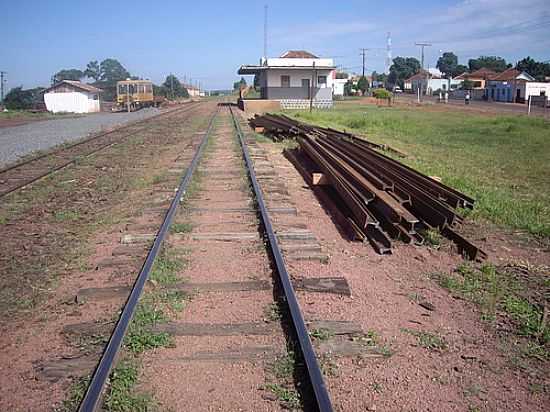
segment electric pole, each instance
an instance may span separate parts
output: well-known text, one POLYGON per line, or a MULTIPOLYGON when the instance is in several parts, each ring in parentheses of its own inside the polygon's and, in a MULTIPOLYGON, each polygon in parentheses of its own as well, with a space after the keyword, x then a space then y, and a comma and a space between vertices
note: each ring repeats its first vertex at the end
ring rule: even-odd
POLYGON ((264 58, 267 59, 267 53, 268 33, 268 6, 266 3, 264 6, 264 54, 264 58))
MULTIPOLYGON (((424 70, 424 59, 425 53, 424 51, 425 47, 429 47, 433 45, 431 43, 423 42, 416 42, 415 45, 421 47, 421 69, 424 70)), ((427 95, 428 85, 428 77, 429 75, 427 71, 426 76, 426 93, 427 95)))
POLYGON ((0 103, 3 103, 4 97, 4 85, 5 81, 4 79, 4 75, 7 74, 5 71, 0 71, 0 103))
POLYGON ((362 77, 365 77, 365 66, 366 52, 371 49, 365 48, 360 48, 361 53, 360 54, 362 57, 362 77))

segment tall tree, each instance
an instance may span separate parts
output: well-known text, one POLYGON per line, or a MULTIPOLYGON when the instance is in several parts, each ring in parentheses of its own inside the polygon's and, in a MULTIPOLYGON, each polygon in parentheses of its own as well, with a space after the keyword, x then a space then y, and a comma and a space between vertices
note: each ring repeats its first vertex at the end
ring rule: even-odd
POLYGON ((112 85, 118 81, 126 79, 130 77, 130 73, 126 70, 118 60, 109 58, 102 61, 100 65, 100 80, 112 85))
POLYGON ((366 77, 365 76, 361 76, 358 81, 357 84, 357 89, 360 90, 363 95, 365 94, 369 87, 369 83, 366 77))
POLYGON ((233 84, 233 89, 238 91, 239 90, 247 86, 247 83, 243 76, 241 79, 233 84))
POLYGON ((72 80, 77 81, 84 77, 84 73, 81 70, 77 69, 63 69, 56 73, 52 78, 52 83, 56 83, 61 81, 64 80, 72 80))
POLYGON ((550 63, 540 62, 536 61, 529 56, 517 62, 516 67, 517 70, 524 71, 528 73, 534 77, 539 81, 545 81, 545 77, 550 76, 550 63))
POLYGON ((399 85, 402 89, 403 87, 404 80, 410 77, 416 73, 420 71, 421 67, 420 63, 417 58, 411 57, 396 57, 393 61, 388 78, 388 82, 393 85, 399 85))
POLYGON ((40 87, 32 89, 23 90, 22 87, 17 87, 11 89, 5 97, 3 102, 7 109, 14 110, 31 109, 37 103, 43 99, 42 92, 44 89, 40 87))
POLYGON ((457 75, 458 59, 456 55, 452 52, 444 52, 442 56, 438 60, 436 66, 442 73, 444 73, 447 78, 453 77, 457 75))
POLYGON ((490 69, 497 72, 501 72, 513 66, 507 63, 505 59, 501 57, 497 56, 481 56, 476 59, 469 59, 468 64, 470 71, 474 71, 479 69, 484 68, 490 69))
POLYGON ((84 72, 84 75, 89 78, 93 79, 97 82, 99 80, 101 76, 100 71, 100 66, 97 60, 93 60, 88 63, 84 72))
POLYGON ((178 97, 182 97, 186 98, 190 96, 186 88, 184 88, 178 78, 175 75, 171 74, 166 77, 165 81, 162 85, 167 94, 165 95, 173 98, 178 97))

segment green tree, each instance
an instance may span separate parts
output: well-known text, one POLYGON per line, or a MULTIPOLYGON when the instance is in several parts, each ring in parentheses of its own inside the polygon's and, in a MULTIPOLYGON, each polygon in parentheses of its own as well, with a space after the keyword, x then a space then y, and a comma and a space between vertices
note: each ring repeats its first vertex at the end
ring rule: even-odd
POLYGON ((417 58, 411 57, 396 57, 393 61, 388 78, 388 82, 393 86, 398 84, 402 89, 404 86, 404 80, 410 77, 416 73, 420 71, 421 67, 420 63, 417 58))
POLYGON ((238 91, 239 90, 247 86, 247 83, 243 76, 241 79, 233 84, 233 89, 238 91))
POLYGON ((17 87, 11 89, 5 97, 3 102, 7 109, 13 110, 17 110, 30 109, 37 103, 43 100, 42 93, 44 89, 40 87, 32 89, 23 90, 22 87, 17 87))
POLYGON ((348 80, 344 85, 344 95, 346 96, 350 96, 354 94, 354 86, 352 80, 348 80))
POLYGON ((78 81, 82 78, 84 77, 84 72, 78 69, 63 69, 53 75, 52 79, 52 83, 54 84, 59 82, 63 80, 71 80, 78 81))
POLYGON ((550 76, 550 63, 538 62, 529 56, 517 62, 516 67, 517 70, 524 71, 528 73, 534 77, 539 81, 545 81, 545 77, 550 76))
POLYGON ((366 77, 365 76, 361 76, 358 81, 357 84, 357 89, 360 90, 363 95, 365 94, 369 87, 369 83, 366 77))
POLYGON ((107 83, 111 85, 116 84, 117 81, 124 80, 130 77, 130 73, 126 70, 118 60, 109 58, 102 61, 100 65, 100 80, 107 83))
POLYGON ((165 82, 161 85, 167 94, 166 96, 170 96, 171 98, 180 97, 188 98, 189 94, 186 88, 185 89, 178 79, 175 75, 171 74, 166 77, 165 82))
POLYGON ((453 77, 457 75, 458 59, 456 55, 452 52, 444 52, 442 56, 438 60, 436 66, 442 73, 444 73, 447 78, 453 77))
POLYGON ((459 75, 468 71, 468 66, 462 65, 463 64, 458 64, 456 68, 455 74, 454 77, 455 77, 459 75))
POLYGON ((482 68, 486 68, 497 72, 501 72, 513 66, 507 63, 504 58, 496 56, 481 56, 476 59, 469 59, 468 64, 470 71, 474 71, 482 68))
POLYGON ((93 79, 97 81, 101 78, 100 66, 97 60, 93 60, 88 63, 85 72, 84 70, 84 75, 89 78, 93 79))

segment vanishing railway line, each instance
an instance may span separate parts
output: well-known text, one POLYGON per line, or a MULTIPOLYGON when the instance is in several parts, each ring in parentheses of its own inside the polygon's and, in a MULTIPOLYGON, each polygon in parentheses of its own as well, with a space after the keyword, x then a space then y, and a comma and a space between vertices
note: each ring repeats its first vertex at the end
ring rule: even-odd
POLYGON ((119 143, 141 131, 146 129, 149 122, 158 118, 191 111, 200 105, 200 103, 192 103, 183 107, 168 110, 145 119, 118 127, 112 130, 94 135, 72 144, 63 146, 48 152, 21 162, 16 163, 0 170, 0 198, 20 189, 38 180, 73 164, 80 158, 92 155, 115 144, 119 143), (117 133, 126 131, 129 131, 121 136, 117 133), (141 128, 135 129, 137 125, 143 125, 141 128))
MULTIPOLYGON (((231 109, 222 106, 210 117, 207 128, 167 210, 159 230, 153 236, 153 243, 133 285, 80 405, 79 411, 94 411, 100 407, 110 374, 122 350, 125 337, 154 267, 155 261, 165 246, 182 241, 181 237, 175 239, 171 227, 182 213, 188 213, 187 217, 197 221, 199 232, 194 232, 183 241, 201 240, 206 241, 207 247, 220 256, 221 261, 216 264, 209 262, 210 272, 205 279, 203 274, 191 273, 191 281, 195 280, 193 275, 198 275, 198 280, 206 280, 206 291, 229 286, 231 291, 246 291, 242 310, 249 316, 254 316, 259 302, 283 303, 289 319, 282 319, 291 330, 286 333, 280 328, 281 336, 270 337, 259 341, 264 344, 267 339, 271 346, 286 347, 285 340, 290 340, 305 365, 304 381, 306 389, 301 389, 303 400, 303 404, 321 411, 333 411, 331 400, 293 284, 295 280, 291 279, 286 267, 280 242, 281 230, 273 229, 272 214, 279 212, 286 213, 284 207, 278 208, 267 201, 257 173, 251 153, 238 121, 231 109), (238 266, 238 255, 243 253, 242 239, 246 243, 251 239, 261 245, 262 237, 252 232, 228 232, 226 231, 252 227, 257 231, 261 228, 267 248, 258 259, 253 256, 248 259, 253 267, 258 265, 270 255, 272 259, 272 269, 264 269, 266 279, 259 281, 242 281, 246 275, 237 272, 246 270, 238 266), (188 198, 193 179, 198 173, 201 179, 198 199, 188 198), (223 200, 215 199, 221 191, 229 194, 229 198, 223 200), (243 175, 246 175, 251 191, 243 187, 243 175), (200 226, 220 228, 223 232, 213 232, 200 226), (250 220, 254 221, 254 213, 260 218, 261 224, 251 224, 250 220), (214 153, 204 160, 206 147, 214 153), (178 212, 180 202, 184 202, 185 210, 178 212), (195 201, 200 201, 199 208, 189 206, 195 201), (268 291, 272 283, 273 295, 268 291)), ((257 328, 251 334, 253 339, 258 331, 266 329, 262 321, 255 323, 236 324, 222 312, 213 311, 216 317, 213 321, 224 330, 221 336, 231 336, 239 340, 239 332, 247 336, 247 327, 257 328)), ((203 406, 209 402, 209 393, 202 395, 189 387, 197 376, 178 376, 171 392, 185 398, 183 386, 187 386, 187 402, 200 397, 203 406)), ((166 330, 177 329, 182 333, 176 336, 194 337, 203 335, 193 316, 200 318, 204 313, 187 316, 196 322, 164 325, 166 330)), ((198 342, 188 346, 199 347, 204 350, 209 348, 198 337, 198 342)), ((212 354, 217 351, 216 337, 221 335, 213 333, 212 354)), ((239 389, 252 391, 257 388, 257 383, 239 389)), ((226 378, 231 382, 245 377, 231 375, 226 378)), ((201 304, 200 299, 190 302, 190 307, 201 304)), ((251 399, 256 395, 252 392, 241 395, 251 399)), ((223 381, 223 371, 219 369, 218 378, 223 381)), ((278 329, 268 328, 271 336, 278 329)), ((305 232, 298 232, 298 238, 302 238, 305 232)), ((252 372, 251 375, 256 377, 262 373, 252 372)), ((192 406, 188 403, 184 403, 185 408, 192 406)), ((217 325, 208 325, 210 330, 217 325)), ((209 368, 220 368, 219 364, 209 368)), ((261 318, 262 312, 256 314, 261 318)))

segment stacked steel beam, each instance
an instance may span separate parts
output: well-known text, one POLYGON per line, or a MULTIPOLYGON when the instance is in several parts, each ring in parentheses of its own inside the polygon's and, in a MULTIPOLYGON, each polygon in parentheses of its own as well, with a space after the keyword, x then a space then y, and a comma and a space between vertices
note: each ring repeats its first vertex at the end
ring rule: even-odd
POLYGON ((435 229, 458 245, 460 252, 471 259, 481 259, 486 257, 485 253, 457 232, 455 224, 463 222, 457 208, 473 208, 474 203, 473 199, 377 151, 385 147, 348 133, 326 128, 309 125, 284 116, 274 115, 257 116, 251 120, 252 126, 262 129, 277 140, 288 138, 296 139, 302 151, 310 158, 326 180, 337 192, 342 201, 338 206, 343 210, 357 237, 368 240, 380 253, 391 253, 391 239, 400 239, 408 243, 423 243, 422 233, 427 230, 435 229))

